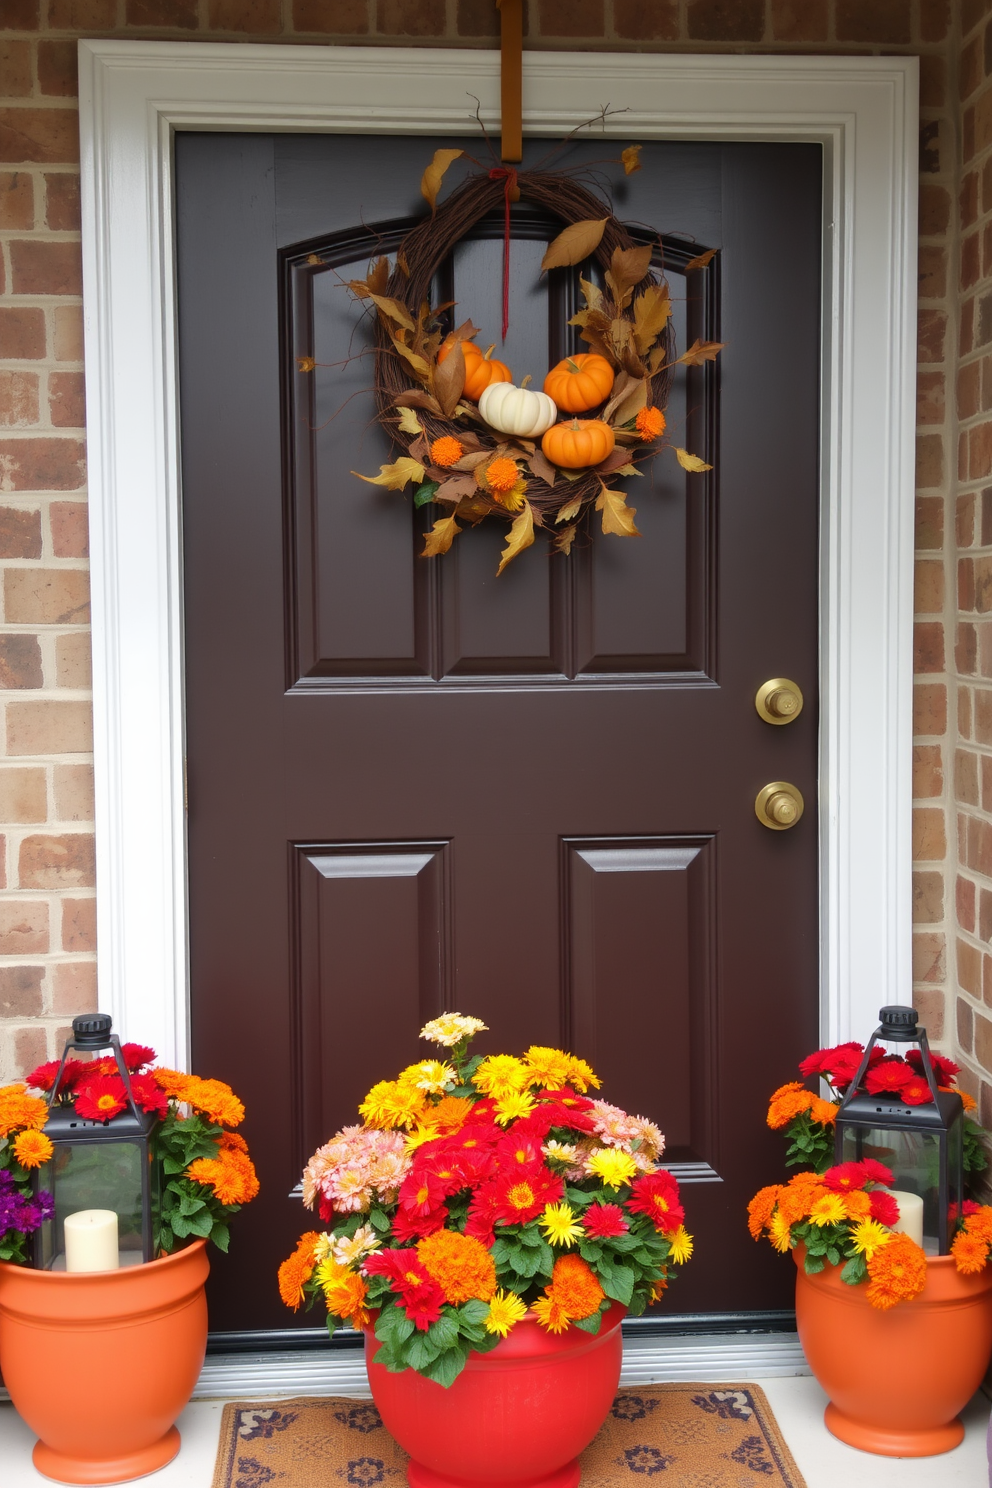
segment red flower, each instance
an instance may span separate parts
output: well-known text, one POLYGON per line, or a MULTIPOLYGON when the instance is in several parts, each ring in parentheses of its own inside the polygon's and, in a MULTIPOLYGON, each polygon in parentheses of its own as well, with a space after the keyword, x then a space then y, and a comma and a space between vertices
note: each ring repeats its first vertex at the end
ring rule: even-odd
MULTIPOLYGON (((951 1086, 960 1072, 960 1067, 954 1062, 941 1055, 930 1053, 930 1064, 936 1075, 938 1086, 951 1086)), ((924 1071, 923 1059, 921 1050, 911 1050, 906 1057, 907 1061, 916 1073, 923 1075, 924 1071)))
POLYGON ((899 1209, 898 1202, 891 1194, 881 1190, 873 1190, 870 1194, 870 1217, 882 1224, 890 1227, 898 1222, 899 1216, 899 1209))
MULTIPOLYGON (((40 1065, 26 1077, 26 1083, 33 1088, 46 1092, 52 1090, 61 1060, 55 1059, 40 1065)), ((81 1077, 85 1074, 91 1072, 91 1066, 75 1058, 67 1059, 59 1089, 59 1095, 65 1094, 73 1090, 81 1077)))
POLYGON ((664 1169, 653 1173, 644 1174, 632 1183, 632 1197, 627 1202, 627 1209, 632 1213, 644 1213, 650 1217, 656 1229, 663 1233, 674 1232, 684 1222, 685 1212, 679 1201, 678 1186, 671 1174, 664 1169))
POLYGON ((892 1093, 900 1093, 914 1077, 912 1070, 905 1060, 897 1056, 887 1056, 868 1072, 865 1079, 865 1089, 869 1094, 892 1093))
POLYGON ((118 1075, 111 1076, 102 1075, 88 1079, 85 1085, 75 1091, 75 1112, 84 1119, 102 1122, 109 1120, 128 1107, 123 1082, 118 1075))
POLYGON ((923 1076, 913 1075, 900 1092, 903 1103, 910 1105, 921 1105, 932 1101, 932 1096, 928 1082, 923 1076))
POLYGON ((427 1236, 444 1225, 448 1217, 448 1209, 443 1204, 440 1208, 425 1216, 418 1217, 400 1207, 393 1218, 392 1235, 400 1244, 407 1244, 427 1236))
MULTIPOLYGON (((820 1050, 801 1061, 799 1068, 804 1077, 816 1074, 826 1074, 835 1085, 842 1087, 848 1084, 854 1079, 864 1054, 864 1046, 855 1040, 835 1047, 820 1050)), ((885 1057, 884 1050, 875 1045, 872 1050, 868 1068, 873 1067, 885 1057)))
POLYGON ((322 1193, 318 1193, 318 1212, 321 1219, 324 1223, 329 1223, 334 1214, 333 1203, 322 1193))
POLYGON ((156 1051, 150 1047, 132 1043, 124 1043, 121 1047, 121 1051, 128 1073, 137 1073, 153 1062, 156 1057, 156 1051))
POLYGON ((488 1183, 475 1191, 471 1198, 464 1233, 491 1247, 495 1238, 496 1201, 493 1183, 488 1183))
POLYGON ((523 1224, 540 1214, 547 1204, 557 1202, 564 1192, 564 1181, 543 1167, 535 1171, 509 1172, 500 1175, 493 1184, 493 1214, 496 1222, 504 1225, 523 1224))
POLYGON ((526 1172, 541 1168, 544 1164, 540 1137, 527 1129, 524 1122, 518 1120, 496 1146, 495 1152, 497 1160, 501 1167, 520 1173, 526 1172))
POLYGON ((629 1227, 625 1221, 621 1207, 615 1204, 594 1203, 587 1208, 582 1217, 582 1223, 588 1235, 606 1238, 615 1237, 628 1231, 629 1227))
POLYGON ((864 1164, 859 1162, 846 1162, 828 1169, 822 1176, 822 1183, 832 1191, 841 1193, 853 1190, 860 1190, 867 1180, 864 1164))
POLYGON ((592 1107, 592 1102, 567 1087, 559 1091, 543 1089, 538 1093, 539 1104, 526 1120, 538 1125, 545 1137, 554 1126, 588 1133, 595 1129, 593 1122, 587 1113, 592 1107))
POLYGON ((414 1248, 385 1250, 373 1253, 366 1258, 362 1268, 366 1275, 382 1274, 389 1277, 394 1290, 399 1292, 403 1309, 419 1330, 424 1331, 440 1318, 442 1306, 445 1300, 443 1291, 431 1277, 420 1260, 414 1248))
POLYGON ((399 1191, 399 1202, 401 1207, 416 1216, 425 1216, 441 1206, 447 1194, 445 1183, 435 1173, 414 1170, 410 1172, 404 1180, 399 1191))
POLYGON ((893 1182, 894 1176, 892 1170, 877 1160, 870 1158, 864 1158, 861 1164, 865 1174, 865 1181, 889 1185, 893 1182))
POLYGON ((168 1098, 158 1085, 151 1074, 134 1074, 131 1078, 131 1088, 136 1104, 145 1112, 152 1112, 164 1118, 168 1112, 168 1098))

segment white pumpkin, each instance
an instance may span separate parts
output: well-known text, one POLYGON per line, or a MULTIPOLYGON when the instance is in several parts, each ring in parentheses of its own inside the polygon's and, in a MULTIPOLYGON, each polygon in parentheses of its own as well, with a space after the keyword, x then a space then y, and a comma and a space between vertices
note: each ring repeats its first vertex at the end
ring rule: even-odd
POLYGON ((533 439, 541 436, 556 422, 558 411, 555 402, 545 393, 520 387, 505 382, 490 384, 483 392, 479 400, 479 410, 482 417, 490 426, 500 432, 520 437, 533 439))

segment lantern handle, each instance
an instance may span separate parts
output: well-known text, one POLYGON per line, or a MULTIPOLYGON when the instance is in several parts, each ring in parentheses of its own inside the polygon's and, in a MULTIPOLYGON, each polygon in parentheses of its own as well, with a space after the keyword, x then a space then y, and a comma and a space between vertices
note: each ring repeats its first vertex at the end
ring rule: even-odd
MULTIPOLYGON (((918 1044, 923 1055, 923 1072, 927 1080, 933 1104, 939 1107, 936 1079, 930 1054, 926 1029, 922 1027, 915 1032, 913 1041, 918 1044)), ((879 1037, 883 1034, 883 1027, 879 1026, 871 1036, 856 1075, 842 1101, 845 1106, 861 1087, 861 1083, 868 1068, 871 1051, 879 1037)))
POLYGON ((133 1093, 129 1074, 121 1051, 119 1038, 116 1034, 108 1033, 106 1042, 95 1045, 91 1040, 78 1041, 75 1037, 66 1041, 56 1077, 47 1098, 47 1103, 50 1110, 57 1096, 70 1050, 77 1049, 93 1051, 97 1049, 109 1049, 113 1052, 117 1068, 123 1082, 129 1106, 134 1117, 140 1124, 141 1118, 133 1093))

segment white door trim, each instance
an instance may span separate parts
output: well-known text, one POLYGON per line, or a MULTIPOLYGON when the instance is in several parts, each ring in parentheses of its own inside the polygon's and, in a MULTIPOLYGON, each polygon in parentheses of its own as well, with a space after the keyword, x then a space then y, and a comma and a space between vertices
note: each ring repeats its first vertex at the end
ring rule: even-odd
MULTIPOLYGON (((165 1061, 188 1060, 187 896, 183 764, 182 614, 171 138, 180 129, 464 134, 475 94, 486 124, 498 129, 498 53, 491 51, 113 41, 79 42, 83 191, 83 240, 92 561, 100 1000, 130 1038, 154 1044, 165 1061)), ((865 1034, 884 1001, 908 1001, 911 993, 911 784, 917 137, 917 59, 904 57, 700 56, 527 52, 524 61, 524 131, 561 136, 605 103, 626 107, 604 126, 618 140, 661 138, 762 139, 822 141, 825 157, 820 809, 823 1034, 833 1040, 865 1034)))

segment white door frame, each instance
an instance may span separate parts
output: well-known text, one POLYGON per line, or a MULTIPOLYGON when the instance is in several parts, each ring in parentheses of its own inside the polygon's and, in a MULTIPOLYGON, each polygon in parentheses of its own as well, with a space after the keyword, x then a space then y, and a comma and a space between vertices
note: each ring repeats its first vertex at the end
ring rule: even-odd
MULTIPOLYGON (((100 1004, 132 1039, 156 1045, 162 1059, 182 1066, 188 1059, 187 886, 185 833, 180 501, 172 169, 172 140, 176 129, 464 135, 475 94, 487 125, 498 131, 497 51, 111 41, 79 42, 82 147, 84 296, 92 564, 100 1004)), ((560 137, 605 103, 625 106, 604 127, 616 139, 812 140, 825 146, 822 418, 820 827, 822 1032, 830 1041, 866 1035, 881 1003, 911 1000, 911 770, 918 62, 912 57, 695 56, 531 51, 524 58, 524 131, 560 137)))

